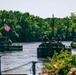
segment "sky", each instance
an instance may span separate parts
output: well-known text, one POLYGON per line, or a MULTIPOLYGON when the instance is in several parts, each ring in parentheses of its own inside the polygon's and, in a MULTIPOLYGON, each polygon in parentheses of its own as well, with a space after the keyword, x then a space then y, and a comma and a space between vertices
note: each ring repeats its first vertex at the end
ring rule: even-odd
POLYGON ((55 17, 62 18, 68 16, 72 15, 70 14, 72 13, 76 13, 76 0, 0 0, 0 10, 7 10, 7 11, 11 10, 15 11, 19 11, 23 13, 29 12, 30 14, 31 15, 38 16, 42 18, 48 18, 52 17, 52 15, 53 13, 55 17))

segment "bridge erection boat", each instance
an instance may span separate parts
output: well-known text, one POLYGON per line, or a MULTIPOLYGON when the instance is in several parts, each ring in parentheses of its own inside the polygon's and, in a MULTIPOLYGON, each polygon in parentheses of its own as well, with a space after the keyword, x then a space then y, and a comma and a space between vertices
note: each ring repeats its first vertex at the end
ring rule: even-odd
POLYGON ((59 53, 60 53, 61 50, 66 51, 69 53, 71 53, 71 47, 69 46, 66 47, 64 44, 63 45, 61 41, 57 42, 59 41, 48 41, 46 42, 47 43, 43 42, 38 46, 37 51, 37 57, 52 57, 55 51, 59 53))
POLYGON ((23 50, 23 46, 20 44, 16 44, 12 43, 12 41, 7 37, 0 37, 0 52, 7 51, 22 51, 23 50))
POLYGON ((43 42, 38 46, 37 51, 37 57, 48 57, 46 56, 52 57, 55 51, 59 53, 60 53, 61 50, 66 51, 69 53, 71 53, 71 47, 70 46, 66 46, 61 42, 61 38, 59 34, 56 40, 54 38, 54 14, 53 17, 53 22, 52 20, 53 24, 52 22, 53 26, 52 25, 53 29, 53 36, 51 40, 49 40, 46 36, 43 38, 43 42))

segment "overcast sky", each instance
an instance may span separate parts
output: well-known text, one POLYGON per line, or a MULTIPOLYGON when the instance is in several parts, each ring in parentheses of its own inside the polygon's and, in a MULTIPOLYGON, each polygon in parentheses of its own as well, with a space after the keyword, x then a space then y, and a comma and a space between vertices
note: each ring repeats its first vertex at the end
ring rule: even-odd
POLYGON ((76 0, 0 0, 0 10, 7 10, 7 11, 11 10, 23 12, 23 13, 28 12, 32 15, 42 17, 40 18, 45 18, 52 17, 52 15, 53 13, 55 17, 64 17, 72 15, 70 14, 74 12, 75 14, 76 12, 76 0))

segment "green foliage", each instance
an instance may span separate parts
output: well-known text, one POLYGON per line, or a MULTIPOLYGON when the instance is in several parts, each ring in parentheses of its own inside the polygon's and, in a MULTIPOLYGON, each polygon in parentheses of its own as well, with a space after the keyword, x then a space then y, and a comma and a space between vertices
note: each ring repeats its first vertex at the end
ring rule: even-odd
POLYGON ((76 41, 73 41, 72 44, 73 47, 76 47, 76 41))
POLYGON ((2 34, 0 32, 0 36, 2 36, 2 34))
POLYGON ((71 67, 76 67, 76 55, 68 54, 67 51, 63 51, 63 49, 60 53, 59 55, 56 51, 54 54, 52 58, 48 58, 49 60, 49 62, 46 62, 44 66, 44 69, 48 69, 49 72, 52 72, 57 70, 59 74, 60 75, 64 74, 62 75, 67 74, 71 67))
MULTIPOLYGON (((43 37, 44 35, 48 35, 46 36, 50 39, 53 35, 53 29, 52 29, 53 27, 52 18, 48 18, 44 19, 37 16, 31 15, 27 12, 26 13, 22 13, 18 11, 12 11, 0 10, 0 31, 3 36, 6 36, 5 32, 6 34, 6 31, 4 29, 4 25, 5 23, 9 25, 11 28, 11 29, 8 33, 8 37, 11 37, 9 38, 15 40, 15 42, 27 42, 36 41, 40 41, 43 39, 39 37, 43 37), (12 35, 9 34, 13 34, 13 38, 12 35), (15 33, 12 32, 14 31, 15 33), (18 39, 20 40, 17 40, 18 39)), ((72 40, 73 38, 76 34, 76 16, 73 12, 70 17, 58 18, 54 17, 54 22, 55 20, 54 27, 54 35, 55 39, 58 35, 61 35, 63 41, 64 40, 72 40)))

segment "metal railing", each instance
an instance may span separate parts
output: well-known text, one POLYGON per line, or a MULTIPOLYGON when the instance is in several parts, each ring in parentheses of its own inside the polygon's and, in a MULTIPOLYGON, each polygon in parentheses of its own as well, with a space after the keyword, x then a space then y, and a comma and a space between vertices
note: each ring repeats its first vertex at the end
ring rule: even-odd
MULTIPOLYGON (((36 75, 36 63, 42 63, 42 61, 32 61, 25 64, 23 64, 17 67, 7 70, 1 71, 1 57, 3 56, 0 56, 0 75, 4 75, 1 73, 4 72, 11 71, 17 69, 21 67, 29 64, 32 63, 32 68, 31 66, 32 74, 35 75, 36 75)), ((24 75, 25 75, 25 74, 24 73, 24 75)), ((27 75, 27 74, 26 73, 26 75, 27 75)))

